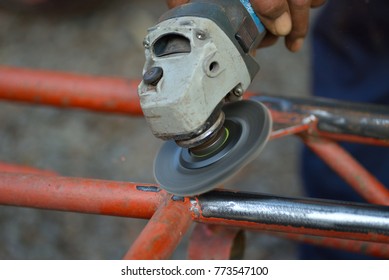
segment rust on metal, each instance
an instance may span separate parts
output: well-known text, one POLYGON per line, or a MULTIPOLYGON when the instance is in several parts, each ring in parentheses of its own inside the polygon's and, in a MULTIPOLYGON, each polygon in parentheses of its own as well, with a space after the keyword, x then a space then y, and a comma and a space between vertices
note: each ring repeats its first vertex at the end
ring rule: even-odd
POLYGON ((127 114, 129 115, 140 116, 142 113, 137 92, 138 80, 132 80, 120 78, 91 76, 59 72, 38 70, 0 66, 0 99, 11 101, 22 102, 66 108, 79 108, 103 112, 127 114))
POLYGON ((149 219, 155 212, 162 200, 163 192, 146 192, 135 189, 139 184, 135 183, 88 179, 27 174, 13 173, 0 173, 0 204, 45 209, 108 215, 149 219))
POLYGON ((189 210, 190 206, 189 199, 185 199, 185 201, 175 201, 168 195, 164 201, 160 206, 129 250, 122 259, 158 260, 171 258, 170 257, 173 253, 190 226, 192 222, 189 210))

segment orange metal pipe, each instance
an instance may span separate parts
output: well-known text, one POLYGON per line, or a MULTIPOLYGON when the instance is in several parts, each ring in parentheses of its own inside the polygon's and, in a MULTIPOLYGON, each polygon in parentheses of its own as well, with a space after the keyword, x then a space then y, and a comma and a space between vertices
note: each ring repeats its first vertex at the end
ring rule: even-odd
POLYGON ((308 124, 303 124, 295 125, 287 127, 276 129, 273 128, 273 130, 270 136, 271 141, 272 140, 284 137, 291 135, 293 135, 308 131, 312 126, 310 123, 308 124))
POLYGON ((40 175, 56 176, 57 175, 55 172, 47 170, 43 170, 27 166, 19 165, 4 163, 0 162, 0 172, 15 173, 35 174, 40 175))
POLYGON ((129 251, 125 255, 122 259, 136 260, 134 259, 149 260, 155 260, 168 259, 173 253, 192 223, 190 211, 190 204, 188 199, 183 199, 172 197, 169 196, 150 220, 138 238, 133 244, 129 251))
POLYGON ((112 181, 62 177, 50 176, 41 176, 29 174, 5 173, 0 173, 0 204, 46 209, 118 216, 149 219, 154 213, 163 199, 163 193, 157 186, 123 182, 116 182, 112 181))
POLYGON ((134 115, 138 116, 142 114, 137 93, 137 87, 140 82, 122 78, 113 78, 83 75, 50 71, 36 70, 0 66, 0 99, 11 101, 24 102, 67 108, 73 107, 96 111, 134 115))
POLYGON ((303 137, 305 144, 325 162, 330 167, 359 193, 364 198, 371 203, 385 205, 389 205, 389 190, 358 162, 346 151, 338 144, 332 141, 319 138, 315 138, 303 137))
POLYGON ((357 135, 350 135, 338 133, 331 133, 323 131, 318 130, 311 134, 311 135, 316 137, 327 138, 332 140, 333 141, 340 141, 354 143, 358 143, 367 145, 371 145, 389 147, 389 140, 387 139, 378 139, 366 137, 364 137, 357 135))

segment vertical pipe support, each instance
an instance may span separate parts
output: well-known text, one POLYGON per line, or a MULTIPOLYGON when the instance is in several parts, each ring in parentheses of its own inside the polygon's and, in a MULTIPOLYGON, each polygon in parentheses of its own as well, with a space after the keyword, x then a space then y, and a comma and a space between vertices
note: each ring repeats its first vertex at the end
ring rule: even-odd
POLYGON ((168 195, 165 201, 160 206, 131 247, 128 252, 124 255, 123 259, 130 260, 156 260, 167 259, 171 257, 180 242, 192 223, 191 215, 189 210, 190 204, 188 199, 168 195))

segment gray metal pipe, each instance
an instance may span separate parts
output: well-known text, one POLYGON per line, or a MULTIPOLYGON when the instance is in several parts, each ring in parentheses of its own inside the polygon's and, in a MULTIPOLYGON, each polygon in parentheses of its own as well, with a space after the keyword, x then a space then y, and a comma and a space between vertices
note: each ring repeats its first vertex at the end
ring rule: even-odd
POLYGON ((318 120, 318 129, 321 131, 337 134, 351 135, 372 138, 382 140, 389 140, 389 106, 376 105, 363 103, 354 103, 322 98, 316 98, 314 99, 290 97, 264 96, 256 96, 251 98, 263 103, 274 112, 279 112, 288 113, 305 116, 315 116, 318 120))
POLYGON ((197 197, 192 203, 194 207, 195 217, 198 221, 209 223, 216 222, 234 226, 242 226, 251 228, 296 233, 300 233, 359 240, 366 240, 389 243, 389 207, 368 204, 312 199, 289 198, 266 195, 223 191, 214 191, 197 197))

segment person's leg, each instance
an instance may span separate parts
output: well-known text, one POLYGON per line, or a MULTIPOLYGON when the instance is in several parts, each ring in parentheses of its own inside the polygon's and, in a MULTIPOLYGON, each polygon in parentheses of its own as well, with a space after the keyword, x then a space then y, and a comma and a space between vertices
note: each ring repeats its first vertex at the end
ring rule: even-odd
MULTIPOLYGON (((329 2, 319 17, 314 28, 313 45, 313 92, 315 96, 358 102, 366 102, 384 105, 389 105, 389 17, 389 2, 384 0, 370 1, 339 1, 335 0, 329 2)), ((309 150, 304 148, 302 156, 301 172, 306 193, 311 197, 351 201, 364 201, 359 195, 309 150)), ((352 144, 341 144, 385 185, 389 187, 389 148, 352 144)), ((359 259, 366 256, 312 246, 304 245, 300 249, 300 258, 305 259, 359 259)))

